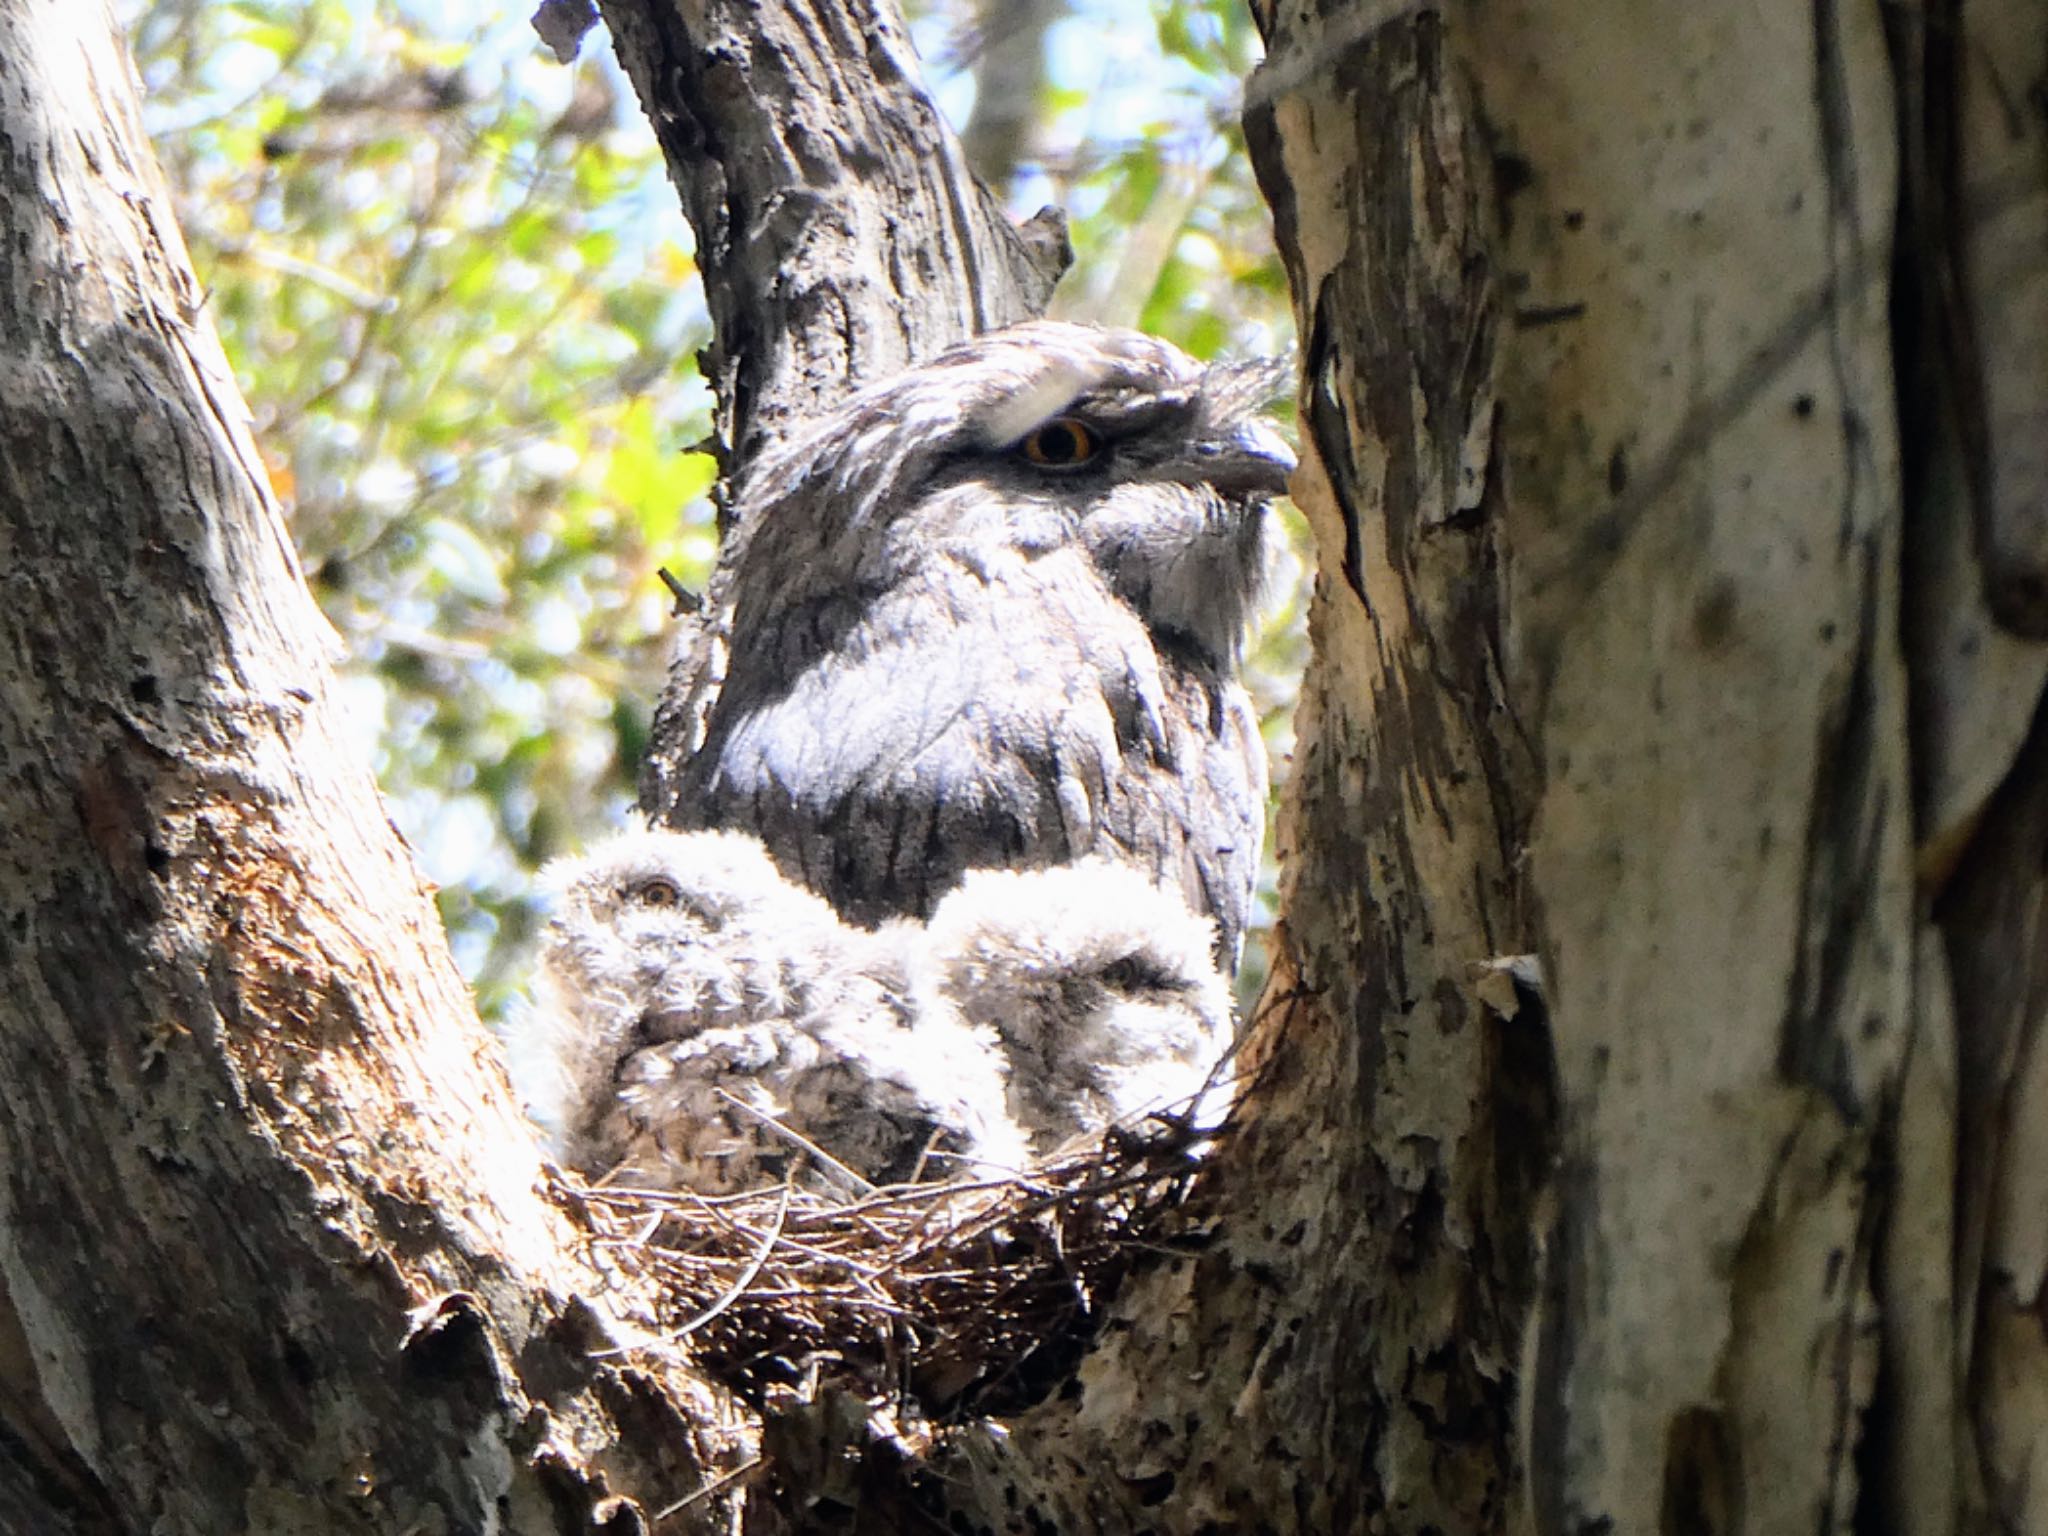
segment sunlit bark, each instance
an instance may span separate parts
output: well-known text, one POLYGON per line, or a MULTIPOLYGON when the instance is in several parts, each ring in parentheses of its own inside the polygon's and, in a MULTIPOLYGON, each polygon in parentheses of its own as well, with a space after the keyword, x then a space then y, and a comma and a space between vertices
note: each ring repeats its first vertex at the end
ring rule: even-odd
POLYGON ((593 1254, 570 1201, 546 1173, 445 948, 428 894, 379 804, 360 739, 340 716, 325 627, 306 591, 136 115, 136 86, 105 8, 45 0, 0 3, 0 226, 0 530, 9 596, 0 617, 0 755, 9 785, 0 856, 6 915, 0 974, 0 1527, 12 1531, 550 1530, 603 1524, 622 1487, 654 1506, 697 1489, 742 1450, 733 1413, 682 1368, 656 1359, 631 1370, 597 1355, 622 1325, 652 1323, 650 1296, 593 1254))

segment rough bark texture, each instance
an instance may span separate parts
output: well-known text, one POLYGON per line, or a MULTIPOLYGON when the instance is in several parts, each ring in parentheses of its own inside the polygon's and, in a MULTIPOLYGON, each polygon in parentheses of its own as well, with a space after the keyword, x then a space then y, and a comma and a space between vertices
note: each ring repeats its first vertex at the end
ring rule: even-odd
POLYGON ((741 465, 779 428, 861 383, 886 376, 960 338, 1040 312, 1064 264, 1057 227, 1017 232, 969 171, 957 141, 921 88, 916 58, 899 10, 886 0, 820 5, 762 5, 739 0, 605 0, 600 9, 650 118, 694 229, 716 336, 702 363, 720 401, 719 436, 741 465))
POLYGON ((1518 865, 1533 767, 1500 683, 1499 477, 1492 472, 1494 286, 1469 120, 1449 79, 1441 22, 1427 14, 1364 33, 1337 15, 1263 16, 1273 52, 1249 88, 1248 136, 1292 278, 1303 349, 1302 461, 1295 488, 1321 549, 1297 753, 1282 830, 1285 921, 1274 937, 1273 976, 1244 1047, 1252 1087, 1196 1215, 1206 1238, 1198 1255, 1153 1270, 1130 1285, 1074 1388, 1009 1423, 1002 1439, 961 1438, 949 1473, 974 1490, 972 1514, 1011 1531, 1493 1531, 1521 1528, 1514 1441, 1516 1348, 1535 1280, 1534 1201, 1546 1170, 1552 1070, 1540 1006, 1489 963, 1527 948, 1531 930, 1518 865))
POLYGON ((0 756, 9 784, 0 869, 0 1528, 18 1531, 636 1530, 638 1514, 693 1492, 741 1449, 717 1398, 670 1365, 593 1359, 618 1319, 652 1323, 647 1293, 592 1252, 512 1105, 493 1047, 447 957, 427 893, 387 820, 332 685, 323 625, 304 587, 135 113, 136 85, 106 10, 46 0, 4 0, 0 14, 0 547, 9 599, 0 610, 0 756))

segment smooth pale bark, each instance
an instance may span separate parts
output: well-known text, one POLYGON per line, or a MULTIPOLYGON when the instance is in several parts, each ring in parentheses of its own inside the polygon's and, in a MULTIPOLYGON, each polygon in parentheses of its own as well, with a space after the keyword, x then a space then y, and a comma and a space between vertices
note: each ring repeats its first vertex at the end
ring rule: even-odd
POLYGON ((0 2, 0 291, 0 755, 9 788, 0 849, 0 1525, 11 1531, 259 1531, 635 1529, 628 1493, 652 1509, 694 1491, 744 1449, 719 1398, 672 1364, 594 1358, 621 1322, 654 1323, 650 1293, 597 1251, 548 1176, 447 952, 426 890, 384 813, 330 671, 331 637, 305 589, 136 114, 136 86, 107 9, 59 0, 0 2))
POLYGON ((1900 497, 1887 317, 1896 131, 1879 7, 1861 3, 1737 13, 1681 5, 1525 3, 1454 13, 1491 136, 1501 214, 1500 265, 1517 321, 1500 382, 1509 512, 1512 697, 1541 742, 1545 785, 1531 844, 1563 1101, 1563 1146, 1545 1297, 1530 1386, 1532 1493, 1544 1528, 1776 1530, 1844 1528, 1856 1504, 1853 1451, 1878 1364, 1870 1274, 1879 1222, 1867 1195, 1913 1025, 1912 831, 1898 619, 1900 497))

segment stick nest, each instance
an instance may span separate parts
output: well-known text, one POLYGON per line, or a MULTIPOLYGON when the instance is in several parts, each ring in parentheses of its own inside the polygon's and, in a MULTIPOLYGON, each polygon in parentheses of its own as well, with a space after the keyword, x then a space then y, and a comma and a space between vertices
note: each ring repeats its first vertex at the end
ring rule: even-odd
POLYGON ((663 1284, 669 1341, 686 1340, 700 1365, 757 1407, 786 1388, 809 1393, 823 1376, 873 1402, 911 1406, 933 1423, 1017 1410, 1042 1398, 1071 1373, 1133 1258, 1145 1253, 1193 1251, 1202 1239, 1178 1219, 1197 1169, 1200 1134, 1181 1122, 1154 1122, 1010 1179, 889 1186, 852 1198, 790 1186, 728 1197, 594 1185, 582 1193, 602 1242, 631 1251, 663 1284))

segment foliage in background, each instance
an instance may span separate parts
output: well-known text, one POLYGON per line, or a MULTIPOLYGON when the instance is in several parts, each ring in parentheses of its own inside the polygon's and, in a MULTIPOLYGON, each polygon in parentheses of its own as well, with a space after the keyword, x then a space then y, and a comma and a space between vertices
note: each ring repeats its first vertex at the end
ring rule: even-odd
POLYGON ((449 36, 396 4, 306 0, 221 4, 160 0, 137 15, 130 32, 183 227, 244 390, 313 589, 346 646, 345 675, 396 818, 437 881, 456 954, 495 1012, 528 927, 530 868, 595 831, 627 800, 660 669, 665 600, 655 566, 701 581, 714 551, 703 499, 712 463, 689 450, 710 428, 690 359, 705 333, 684 226, 639 118, 597 59, 565 71, 504 25, 449 36))
MULTIPOLYGON (((707 327, 683 221, 648 130, 597 32, 574 67, 555 65, 514 8, 372 0, 153 0, 130 8, 130 37, 149 97, 150 126, 315 594, 345 644, 344 673, 396 819, 436 881, 455 952, 491 1016, 507 1003, 532 929, 531 869, 623 815, 656 692, 668 602, 656 567, 700 587, 715 553, 708 505, 707 402, 692 361, 707 327)), ((949 0, 916 16, 937 96, 958 123, 967 120, 984 63, 1032 117, 1009 141, 1010 200, 1021 216, 1050 201, 1069 209, 1079 258, 1054 307, 1069 317, 1143 326, 1205 356, 1288 346, 1286 293, 1236 123, 1239 88, 1257 47, 1237 0, 1183 0, 1145 12, 1103 0, 1037 0, 1037 48, 992 47, 1010 0, 949 0)), ((1282 558, 1275 613, 1249 661, 1278 761, 1303 653, 1298 560, 1282 558)))

